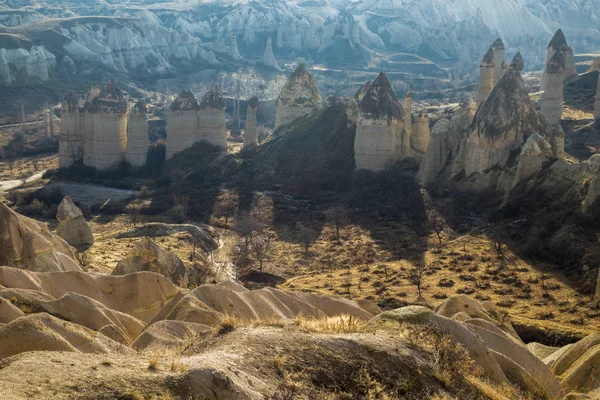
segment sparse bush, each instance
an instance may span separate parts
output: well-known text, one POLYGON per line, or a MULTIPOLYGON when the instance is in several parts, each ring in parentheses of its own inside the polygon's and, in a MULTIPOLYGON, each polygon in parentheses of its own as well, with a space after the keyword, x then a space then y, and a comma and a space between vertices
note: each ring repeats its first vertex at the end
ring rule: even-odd
POLYGON ((219 335, 223 335, 234 331, 240 322, 238 318, 233 314, 228 314, 223 316, 214 330, 215 334, 219 335))

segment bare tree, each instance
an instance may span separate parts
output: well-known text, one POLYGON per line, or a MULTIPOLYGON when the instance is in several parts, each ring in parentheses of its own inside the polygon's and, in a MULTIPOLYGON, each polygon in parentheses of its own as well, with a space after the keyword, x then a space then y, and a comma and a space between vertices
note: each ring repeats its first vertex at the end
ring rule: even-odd
POLYGON ((336 238, 338 243, 341 243, 340 235, 340 231, 343 226, 347 223, 347 212, 345 207, 341 204, 337 204, 326 211, 327 218, 334 224, 336 232, 336 238))
POLYGON ((299 234, 304 246, 305 254, 307 254, 310 247, 316 240, 318 236, 315 231, 304 224, 300 222, 295 225, 298 230, 299 234))
POLYGON ((260 222, 257 218, 250 214, 242 214, 238 219, 235 224, 234 231, 244 239, 244 243, 247 249, 250 245, 251 240, 253 237, 255 232, 261 230, 262 226, 260 222))
POLYGON ((430 229, 435 232, 438 240, 438 245, 441 246, 443 242, 442 234, 445 228, 445 223, 443 219, 439 213, 435 210, 429 210, 427 213, 428 222, 430 229))
POLYGON ((425 261, 414 262, 408 272, 408 278, 409 282, 417 288, 418 294, 418 300, 422 300, 422 291, 424 288, 423 283, 424 285, 424 276, 427 269, 427 265, 426 265, 425 261))
POLYGON ((251 240, 251 251, 253 256, 259 264, 259 270, 262 274, 264 261, 268 259, 271 253, 271 241, 270 237, 266 235, 259 234, 253 236, 251 240))

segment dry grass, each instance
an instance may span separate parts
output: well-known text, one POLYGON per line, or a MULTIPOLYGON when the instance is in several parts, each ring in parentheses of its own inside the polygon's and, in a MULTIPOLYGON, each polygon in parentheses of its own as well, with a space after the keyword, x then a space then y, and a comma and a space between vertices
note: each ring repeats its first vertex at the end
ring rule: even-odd
POLYGON ((295 320, 297 329, 302 332, 313 333, 354 333, 363 332, 366 326, 365 322, 354 316, 348 315, 343 315, 332 317, 328 317, 320 319, 306 318, 302 315, 299 315, 295 320))
POLYGON ((241 321, 238 317, 233 314, 227 314, 222 317, 218 325, 214 327, 213 333, 216 335, 223 335, 231 332, 241 325, 241 321))
POLYGON ((150 358, 148 365, 148 370, 152 371, 156 371, 158 370, 159 358, 154 356, 150 358))

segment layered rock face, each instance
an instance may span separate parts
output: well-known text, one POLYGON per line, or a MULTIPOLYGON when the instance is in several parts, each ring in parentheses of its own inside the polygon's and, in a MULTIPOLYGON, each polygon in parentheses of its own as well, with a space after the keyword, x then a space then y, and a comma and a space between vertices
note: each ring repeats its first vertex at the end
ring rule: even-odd
POLYGON ((127 137, 126 160, 132 167, 141 167, 145 165, 149 145, 148 130, 148 124, 146 116, 147 106, 144 101, 139 101, 134 106, 129 114, 129 119, 127 125, 127 137))
POLYGON ((411 156, 410 140, 404 126, 405 113, 402 107, 398 102, 385 73, 382 72, 369 88, 360 103, 358 116, 354 149, 355 149, 356 168, 374 171, 381 171, 401 158, 411 156))
POLYGON ((426 153, 429 144, 430 136, 429 117, 426 111, 421 111, 418 115, 415 123, 414 130, 410 139, 412 149, 420 153, 426 153))
POLYGON ((75 260, 74 250, 61 238, 49 232, 45 225, 16 213, 0 202, 0 265, 9 265, 32 271, 46 272, 63 271, 81 271, 81 267, 75 260))
POLYGON ((520 72, 522 72, 523 71, 525 66, 524 61, 520 52, 520 51, 516 53, 516 54, 511 62, 511 65, 514 65, 516 69, 520 72))
POLYGON ((309 73, 304 64, 300 64, 292 74, 283 88, 277 101, 277 108, 276 115, 275 130, 281 126, 289 124, 298 118, 309 113, 317 107, 321 106, 322 100, 313 76, 309 73))
POLYGON ((525 136, 536 133, 548 136, 548 129, 546 124, 536 112, 530 100, 519 71, 515 67, 511 67, 497 85, 488 98, 479 109, 472 124, 465 151, 465 172, 467 176, 477 173, 482 173, 495 166, 505 159, 511 151, 520 146, 525 136))
POLYGON ((101 90, 98 95, 88 99, 84 108, 85 114, 85 141, 83 161, 85 165, 101 170, 116 168, 125 158, 127 143, 127 120, 128 106, 120 90, 113 81, 109 81, 101 90))
POLYGON ((167 117, 166 128, 167 132, 166 159, 171 159, 175 154, 192 146, 197 141, 196 132, 197 117, 199 106, 193 94, 188 90, 182 91, 171 105, 167 117))
POLYGON ((521 149, 517 166, 512 184, 513 187, 533 176, 541 171, 544 163, 545 162, 553 157, 552 147, 543 137, 536 133, 537 134, 530 135, 521 149))
POLYGON ((245 126, 243 146, 244 149, 254 148, 258 145, 257 122, 258 99, 255 96, 248 101, 245 126))
POLYGON ((82 212, 73 202, 68 196, 65 196, 59 206, 56 217, 59 222, 57 229, 57 235, 66 241, 70 245, 76 248, 80 253, 85 251, 94 244, 94 237, 91 229, 84 217, 82 212))
POLYGON ((203 97, 199 105, 197 124, 197 141, 204 141, 219 146, 223 151, 227 152, 226 129, 225 111, 226 105, 223 96, 220 90, 217 86, 213 86, 203 97))
POLYGON ((562 117, 563 103, 563 81, 565 70, 565 61, 564 54, 557 50, 547 64, 545 72, 545 90, 543 95, 542 114, 545 118, 547 122, 553 126, 560 123, 562 117))
POLYGON ((490 47, 485 55, 480 64, 480 71, 479 86, 478 93, 476 99, 477 104, 480 104, 484 102, 492 91, 494 87, 494 73, 495 69, 494 52, 490 47))
POLYGON ((59 147, 59 168, 68 168, 73 164, 83 160, 85 139, 84 130, 82 124, 83 116, 80 112, 79 105, 79 99, 73 93, 69 93, 63 100, 61 108, 61 113, 59 147))

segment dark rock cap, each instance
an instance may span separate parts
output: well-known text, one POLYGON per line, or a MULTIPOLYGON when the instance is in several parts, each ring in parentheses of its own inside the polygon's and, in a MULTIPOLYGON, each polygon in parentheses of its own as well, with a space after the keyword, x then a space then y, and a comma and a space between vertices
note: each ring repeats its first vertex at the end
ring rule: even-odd
POLYGON ((524 69, 524 61, 520 52, 517 52, 517 53, 514 57, 511 62, 511 66, 513 66, 519 71, 523 71, 524 69))
POLYGON ((559 50, 563 50, 567 48, 568 48, 567 40, 566 39, 561 29, 559 29, 555 34, 549 43, 547 48, 550 49, 559 50))
POLYGON ((481 62, 480 67, 495 67, 494 54, 492 47, 490 47, 481 62))
POLYGON ((530 134, 537 133, 543 136, 547 136, 548 126, 536 111, 529 97, 528 92, 517 68, 512 65, 506 72, 476 113, 471 130, 476 130, 479 134, 491 139, 504 135, 513 130, 517 130, 517 134, 523 137, 530 134))
POLYGON ((203 97, 200 103, 200 109, 205 110, 215 109, 220 110, 225 109, 226 105, 224 98, 217 84, 209 89, 203 97))
POLYGON ((257 97, 255 96, 248 100, 247 106, 248 108, 257 109, 259 105, 259 102, 257 97))
POLYGON ((408 91, 405 96, 405 98, 412 98, 413 96, 413 95, 412 91, 408 91))
POLYGON ((170 106, 169 111, 175 112, 184 111, 195 111, 199 109, 198 103, 194 96, 190 90, 183 90, 177 97, 170 106))
POLYGON ((73 92, 69 92, 63 99, 61 109, 62 112, 65 112, 74 113, 79 111, 79 99, 73 92))
POLYGON ((381 72, 377 78, 369 88, 365 94, 360 104, 360 111, 364 114, 365 118, 374 119, 386 118, 389 121, 393 119, 404 120, 405 114, 402 105, 399 104, 385 73, 381 72))
POLYGON ((505 48, 503 41, 499 38, 497 38, 493 43, 491 46, 491 48, 493 51, 504 50, 505 48))
POLYGON ((549 61, 546 67, 546 72, 552 74, 558 74, 564 72, 566 63, 564 53, 561 51, 556 51, 549 61))
POLYGON ((122 92, 112 80, 111 80, 106 83, 97 96, 91 100, 90 104, 86 104, 87 111, 93 113, 126 113, 128 110, 128 105, 124 98, 122 92))

